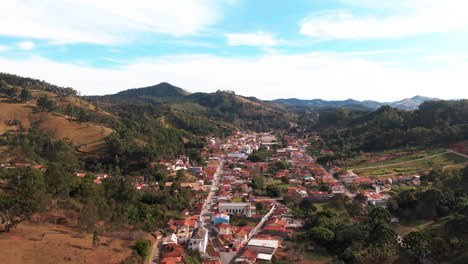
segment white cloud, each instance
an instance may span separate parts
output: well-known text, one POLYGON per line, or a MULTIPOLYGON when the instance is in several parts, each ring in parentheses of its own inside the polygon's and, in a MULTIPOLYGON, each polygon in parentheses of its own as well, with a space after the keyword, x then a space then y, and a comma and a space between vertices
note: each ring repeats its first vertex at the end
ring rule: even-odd
POLYGON ((4 45, 0 45, 0 52, 8 51, 11 49, 9 47, 4 45))
POLYGON ((0 35, 44 39, 59 43, 87 43, 110 44, 125 42, 137 37, 142 33, 160 33, 178 36, 194 34, 203 30, 206 26, 216 23, 220 18, 221 5, 232 2, 225 0, 221 1, 211 0, 106 0, 36 0, 32 1, 26 0, 9 0, 2 4, 2 14, 0 18, 0 35))
POLYGON ((376 5, 376 1, 362 0, 342 0, 343 2, 352 4, 359 7, 370 9, 379 9, 379 14, 386 13, 388 14, 376 16, 374 10, 368 12, 361 10, 358 12, 345 9, 314 13, 302 21, 300 30, 301 34, 322 39, 369 39, 392 38, 399 38, 430 33, 449 32, 468 32, 468 18, 465 11, 468 9, 468 1, 462 0, 406 0, 386 1, 389 3, 381 5, 381 1, 376 5))
POLYGON ((256 32, 254 33, 231 33, 225 34, 229 45, 234 46, 264 46, 262 47, 274 46, 278 44, 278 40, 276 40, 273 34, 265 32, 256 32))
POLYGON ((6 72, 43 79, 59 85, 73 87, 85 94, 105 94, 114 93, 124 89, 147 86, 166 81, 194 92, 198 91, 211 92, 218 90, 233 90, 240 94, 266 99, 298 97, 304 98, 343 99, 352 98, 391 101, 413 96, 417 94, 445 99, 456 98, 468 98, 468 80, 465 75, 468 70, 468 63, 454 65, 449 70, 441 69, 408 69, 386 62, 378 62, 367 59, 368 54, 364 56, 346 53, 315 52, 306 54, 288 55, 267 55, 255 58, 230 58, 208 55, 186 55, 149 58, 118 66, 112 69, 101 69, 83 65, 79 66, 54 62, 40 57, 31 57, 24 59, 0 59, 0 72, 6 72))
POLYGON ((35 47, 35 43, 31 41, 22 41, 17 44, 17 47, 22 50, 31 50, 35 47))

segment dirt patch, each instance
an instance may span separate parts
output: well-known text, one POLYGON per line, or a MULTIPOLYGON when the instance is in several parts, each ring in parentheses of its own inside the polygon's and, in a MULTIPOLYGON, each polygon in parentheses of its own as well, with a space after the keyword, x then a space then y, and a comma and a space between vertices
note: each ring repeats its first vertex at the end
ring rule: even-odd
POLYGON ((87 234, 81 233, 73 229, 47 224, 38 224, 22 223, 19 227, 14 229, 9 233, 0 233, 0 263, 19 264, 33 264, 80 263, 118 263, 132 254, 132 249, 128 247, 129 242, 114 238, 110 239, 102 236, 100 238, 103 245, 97 248, 92 248, 92 234, 87 234))

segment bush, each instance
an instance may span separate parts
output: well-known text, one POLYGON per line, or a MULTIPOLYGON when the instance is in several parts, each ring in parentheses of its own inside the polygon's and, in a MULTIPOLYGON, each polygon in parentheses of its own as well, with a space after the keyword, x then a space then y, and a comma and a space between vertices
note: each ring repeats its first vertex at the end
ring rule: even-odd
POLYGON ((138 239, 137 242, 136 240, 135 249, 138 255, 144 258, 145 258, 151 254, 151 243, 149 240, 145 239, 138 239))

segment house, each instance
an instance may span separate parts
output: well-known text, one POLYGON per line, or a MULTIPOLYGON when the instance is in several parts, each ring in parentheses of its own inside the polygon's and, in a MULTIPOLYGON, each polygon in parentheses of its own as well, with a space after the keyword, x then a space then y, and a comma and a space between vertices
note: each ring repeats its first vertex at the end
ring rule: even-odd
POLYGON ((193 235, 190 239, 188 246, 189 249, 198 251, 201 253, 205 253, 208 242, 208 230, 203 227, 199 227, 194 230, 193 235))
POLYGON ((279 246, 279 240, 269 239, 253 238, 248 242, 247 246, 248 250, 249 248, 257 252, 257 259, 261 260, 270 261, 275 253, 279 246))
POLYGON ((264 225, 269 226, 285 227, 287 224, 287 222, 283 221, 278 218, 275 218, 269 221, 264 225))
POLYGON ((162 243, 162 245, 175 244, 177 244, 178 240, 176 235, 174 234, 170 234, 172 235, 169 235, 163 238, 162 243))
POLYGON ((190 166, 189 169, 190 172, 197 173, 201 173, 203 170, 204 169, 200 166, 190 166))
POLYGON ((247 159, 248 157, 249 156, 244 153, 234 152, 232 153, 228 153, 227 157, 229 158, 242 159, 247 159))
POLYGON ((319 202, 325 202, 330 200, 330 196, 329 196, 328 192, 314 191, 315 192, 310 192, 310 194, 308 198, 312 200, 312 201, 319 202))
POLYGON ((220 212, 222 213, 217 213, 212 216, 212 221, 213 221, 215 225, 220 223, 224 223, 229 224, 230 222, 230 218, 229 214, 225 212, 220 212))
POLYGON ((229 192, 225 191, 220 191, 218 194, 218 200, 230 200, 232 199, 232 195, 229 192))
POLYGON ((384 207, 386 206, 386 202, 389 198, 390 197, 386 194, 382 193, 381 194, 378 188, 377 189, 374 193, 374 191, 360 191, 358 192, 367 197, 368 203, 374 206, 379 207, 384 207))
POLYGON ((384 185, 386 181, 387 180, 380 178, 376 178, 378 179, 374 179, 374 183, 380 185, 384 185))
POLYGON ((291 184, 297 185, 302 184, 302 181, 297 179, 289 179, 288 183, 291 184))
POLYGON ((289 234, 286 234, 286 229, 285 227, 277 226, 267 226, 262 229, 262 234, 268 234, 272 236, 278 236, 284 238, 288 237, 289 234))
POLYGON ((215 225, 215 228, 218 233, 218 234, 223 235, 231 235, 232 233, 230 225, 226 223, 222 222, 215 225))
POLYGON ((356 184, 363 185, 371 185, 372 181, 372 179, 367 177, 360 177, 362 178, 358 178, 354 179, 354 183, 356 184))
POLYGON ((187 226, 183 226, 177 229, 177 235, 176 233, 178 243, 186 243, 190 238, 190 228, 187 226))
POLYGON ((242 255, 238 257, 235 261, 237 263, 249 263, 251 264, 256 263, 257 256, 257 252, 254 249, 248 248, 242 253, 242 255))
POLYGON ((181 246, 177 244, 167 244, 162 246, 161 251, 161 258, 159 263, 164 264, 176 264, 183 263, 183 259, 185 256, 185 252, 182 246, 181 246))
POLYGON ((345 192, 344 186, 340 185, 333 185, 335 186, 331 186, 331 190, 333 194, 344 194, 345 192))
POLYGON ((188 209, 185 209, 178 214, 180 214, 186 216, 188 216, 190 212, 188 209))

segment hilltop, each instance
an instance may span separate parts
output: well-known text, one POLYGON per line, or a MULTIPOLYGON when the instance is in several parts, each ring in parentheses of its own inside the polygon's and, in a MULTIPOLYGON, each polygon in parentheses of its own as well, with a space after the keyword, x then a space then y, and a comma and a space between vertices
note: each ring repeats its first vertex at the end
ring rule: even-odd
POLYGON ((128 104, 157 106, 161 111, 165 111, 165 121, 169 124, 196 133, 216 133, 234 131, 236 128, 258 130, 263 130, 287 128, 293 123, 297 121, 298 117, 291 109, 283 105, 273 102, 265 101, 252 97, 246 97, 238 95, 231 91, 219 91, 212 93, 190 93, 183 89, 167 83, 161 83, 157 85, 135 89, 126 90, 115 94, 102 96, 90 96, 86 98, 91 101, 103 106, 104 108, 109 109, 116 105, 128 104), (206 126, 215 128, 210 132, 200 127, 192 122, 197 120, 205 124, 206 126))
POLYGON ((305 100, 293 98, 289 99, 277 99, 273 101, 275 102, 294 107, 306 107, 312 109, 318 110, 322 110, 331 108, 342 107, 349 109, 362 110, 375 110, 382 106, 387 105, 400 109, 405 110, 414 110, 418 108, 421 104, 427 101, 439 101, 440 99, 421 96, 418 95, 413 97, 391 102, 381 102, 369 100, 360 101, 352 99, 332 101, 330 101, 319 99, 305 100))
MULTIPOLYGON (((49 84, 42 82, 21 81, 19 77, 12 78, 2 78, 2 89, 16 89, 18 94, 22 93, 26 88, 30 93, 30 97, 27 101, 15 99, 0 91, 0 134, 7 132, 14 134, 21 134, 33 129, 48 135, 56 140, 64 140, 69 141, 78 152, 97 154, 104 152, 104 139, 113 132, 113 129, 98 123, 79 120, 84 117, 74 116, 66 111, 72 109, 74 113, 83 112, 91 112, 98 116, 107 117, 112 115, 77 97, 67 89, 65 94, 59 87, 53 86, 56 89, 47 89, 49 84), (54 104, 57 110, 53 111, 44 111, 37 109, 38 100, 45 97, 54 104), (7 80, 16 84, 25 86, 12 85, 4 80, 7 80), (40 88, 38 89, 30 89, 25 87, 40 88), (33 84, 41 84, 42 87, 33 84)), ((0 77, 6 77, 2 73, 0 77)))

